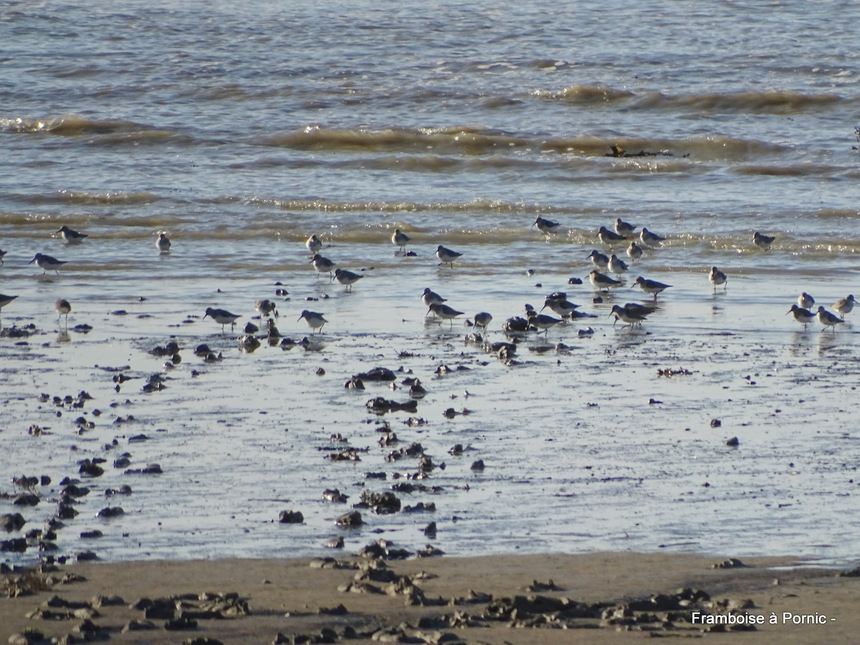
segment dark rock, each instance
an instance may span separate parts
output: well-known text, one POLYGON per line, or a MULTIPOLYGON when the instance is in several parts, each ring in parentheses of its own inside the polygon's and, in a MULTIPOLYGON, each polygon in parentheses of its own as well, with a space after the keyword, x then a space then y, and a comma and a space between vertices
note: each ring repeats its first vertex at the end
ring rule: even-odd
POLYGON ((304 522, 304 518, 302 513, 298 511, 288 510, 284 510, 279 513, 279 522, 286 524, 300 524, 304 522))
POLYGON ((19 513, 15 513, 11 514, 6 514, 0 515, 0 529, 9 532, 18 531, 25 525, 26 521, 24 517, 19 513))
POLYGON ((352 379, 358 379, 363 381, 378 382, 388 382, 396 380, 396 375, 392 370, 382 367, 376 367, 368 371, 353 376, 352 379))
POLYGON ((351 511, 340 516, 336 520, 336 525, 347 528, 355 528, 363 525, 363 520, 359 511, 351 511))
POLYGON ((106 518, 110 518, 117 517, 124 514, 124 510, 120 507, 107 507, 100 510, 97 514, 98 517, 106 518))

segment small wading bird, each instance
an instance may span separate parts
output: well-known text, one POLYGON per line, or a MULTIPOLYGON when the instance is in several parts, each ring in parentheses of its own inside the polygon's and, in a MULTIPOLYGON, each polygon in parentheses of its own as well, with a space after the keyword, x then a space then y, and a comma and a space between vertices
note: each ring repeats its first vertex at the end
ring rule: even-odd
POLYGON ((207 316, 213 319, 214 321, 222 326, 222 333, 224 332, 224 328, 227 324, 231 324, 231 332, 232 332, 236 321, 240 316, 223 309, 207 308, 203 317, 205 319, 207 316))
POLYGON ((328 321, 324 318, 324 314, 307 310, 303 310, 301 314, 297 320, 300 320, 304 318, 309 327, 312 329, 312 335, 315 335, 316 331, 324 326, 328 321))
POLYGON ((614 254, 612 254, 609 261, 608 266, 609 271, 615 274, 622 274, 628 270, 628 265, 624 261, 620 259, 614 254))
POLYGON ((665 237, 661 236, 650 231, 644 226, 640 232, 639 240, 641 244, 648 247, 652 247, 658 245, 665 240, 665 237))
POLYGON ((793 314, 794 319, 799 323, 803 324, 805 329, 816 317, 816 313, 813 312, 796 304, 793 304, 790 310, 785 315, 793 314))
POLYGON ((713 286, 715 292, 718 285, 724 285, 724 292, 727 288, 727 275, 723 272, 719 270, 716 266, 712 266, 710 270, 709 275, 709 280, 713 286))
POLYGON ((406 254, 406 246, 410 241, 410 237, 406 234, 401 231, 401 229, 397 228, 392 235, 391 240, 393 244, 399 247, 398 251, 402 254, 406 254))
POLYGON ((843 320, 834 314, 826 310, 823 306, 819 306, 817 313, 818 320, 823 326, 822 331, 828 327, 834 327, 839 324, 844 322, 843 320))
POLYGON ((7 253, 8 252, 1 249, 0 250, 0 265, 3 265, 4 263, 3 259, 7 253))
POLYGON ((593 286, 598 290, 605 291, 611 288, 616 288, 622 286, 622 282, 612 278, 596 270, 592 270, 589 274, 589 279, 593 286))
POLYGON ((620 218, 616 218, 614 228, 616 233, 626 238, 633 236, 634 232, 637 227, 629 223, 624 221, 620 218))
POLYGON ((259 313, 261 317, 276 316, 278 315, 276 303, 268 299, 263 299, 261 300, 255 301, 254 307, 259 313))
POLYGON ((58 313, 58 324, 61 317, 65 316, 66 327, 68 327, 68 316, 72 309, 71 305, 68 300, 60 298, 55 301, 55 309, 58 313))
POLYGON ((430 288, 425 288, 422 295, 422 301, 424 305, 428 307, 428 311, 425 315, 425 317, 431 313, 432 309, 432 305, 447 302, 447 300, 431 290, 430 288))
POLYGON ((72 244, 81 242, 89 236, 74 230, 65 225, 63 225, 54 235, 62 238, 67 243, 72 244))
POLYGON ((610 246, 619 242, 625 241, 627 239, 622 235, 620 235, 610 230, 604 226, 601 226, 597 234, 600 241, 605 245, 610 246))
POLYGON ((609 257, 595 249, 587 256, 592 262, 595 268, 601 271, 604 271, 608 269, 609 261, 609 257))
POLYGON ((754 231, 753 241, 756 246, 764 251, 770 250, 771 246, 775 239, 775 236, 769 236, 762 234, 758 231, 754 231))
POLYGON ((629 245, 626 250, 627 255, 632 259, 630 260, 634 262, 642 257, 643 253, 642 247, 635 242, 636 241, 631 241, 629 245))
POLYGON ((55 273, 59 276, 58 269, 66 263, 65 261, 61 261, 51 256, 40 253, 36 253, 35 256, 28 264, 36 263, 39 267, 43 269, 43 274, 51 270, 55 271, 55 273))
POLYGON ((846 297, 841 299, 834 303, 833 308, 837 313, 841 317, 844 319, 844 316, 852 311, 856 303, 854 295, 852 294, 846 297))
POLYGON ((336 269, 334 273, 336 279, 340 284, 344 285, 346 291, 352 291, 352 285, 359 280, 363 278, 363 276, 359 274, 343 269, 336 269))
POLYGON ((800 308, 810 309, 815 305, 815 300, 809 293, 803 292, 798 297, 797 302, 800 308))
POLYGON ((543 233, 548 235, 558 231, 560 224, 544 218, 538 216, 533 224, 535 226, 543 233))
POLYGON ((329 273, 330 281, 334 280, 333 271, 336 266, 336 263, 329 259, 322 256, 318 253, 315 253, 310 261, 317 273, 317 277, 319 280, 319 275, 323 273, 329 273))
POLYGON ((538 332, 543 331, 547 336, 549 330, 557 325, 562 323, 563 319, 556 318, 530 310, 528 313, 528 321, 530 325, 536 328, 538 332))
POLYGON ((654 310, 634 303, 629 303, 623 306, 613 305, 610 315, 614 317, 613 326, 620 320, 627 325, 641 325, 645 320, 647 315, 654 310))
POLYGON ((646 279, 640 276, 636 278, 635 284, 641 288, 645 293, 652 294, 655 301, 658 294, 664 290, 671 287, 671 285, 665 284, 654 280, 646 279))
POLYGON ((430 309, 434 314, 436 316, 442 320, 448 320, 452 326, 453 324, 453 319, 458 316, 463 314, 464 312, 458 311, 447 305, 440 303, 435 303, 430 305, 430 309))
POLYGON ((165 231, 157 231, 157 237, 155 245, 161 254, 166 254, 170 252, 171 243, 165 231))
POLYGON ((474 315, 474 323, 475 327, 481 327, 486 333, 486 329, 493 319, 493 317, 490 313, 486 312, 480 312, 474 315))
POLYGON ((322 243, 319 239, 316 234, 312 234, 305 242, 306 247, 311 254, 311 255, 315 255, 320 251, 322 247, 322 243))
POLYGON ((457 252, 440 245, 436 249, 436 256, 440 261, 440 265, 450 264, 453 269, 453 262, 462 256, 462 253, 457 252))

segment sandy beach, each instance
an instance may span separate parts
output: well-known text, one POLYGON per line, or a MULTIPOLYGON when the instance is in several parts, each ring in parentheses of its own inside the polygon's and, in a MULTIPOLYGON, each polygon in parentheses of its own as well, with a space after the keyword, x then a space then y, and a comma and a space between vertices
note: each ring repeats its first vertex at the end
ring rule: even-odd
POLYGON ((530 644, 547 643, 631 643, 654 637, 707 638, 708 642, 803 643, 853 643, 860 623, 856 608, 860 595, 860 580, 833 570, 802 566, 790 558, 754 558, 741 562, 730 558, 684 555, 616 553, 595 553, 582 555, 501 556, 462 558, 435 557, 406 560, 349 556, 326 560, 227 560, 166 562, 82 563, 45 574, 4 573, 0 614, 3 642, 41 642, 71 634, 64 643, 106 639, 116 643, 186 643, 373 642, 530 644), (7 597, 11 589, 42 588, 18 597, 7 597), (729 619, 744 626, 713 625, 708 622, 729 619), (29 632, 30 641, 11 638, 29 632))

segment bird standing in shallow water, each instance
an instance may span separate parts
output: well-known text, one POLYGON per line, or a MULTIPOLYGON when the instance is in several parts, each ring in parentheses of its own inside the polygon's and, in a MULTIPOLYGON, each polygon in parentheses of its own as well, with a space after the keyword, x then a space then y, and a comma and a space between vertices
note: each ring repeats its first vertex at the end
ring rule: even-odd
POLYGON ((316 234, 312 234, 305 242, 306 247, 311 254, 313 255, 317 254, 322 247, 322 243, 319 239, 316 234))
POLYGON ((436 252, 437 257, 440 261, 441 265, 448 264, 453 268, 453 262, 462 256, 462 253, 457 252, 440 245, 438 245, 436 252))
POLYGON ((397 228, 392 235, 391 241, 395 245, 399 247, 399 251, 402 255, 406 253, 406 246, 410 241, 409 236, 401 231, 401 229, 397 228))
POLYGON ((810 309, 815 305, 815 300, 809 293, 803 292, 798 296, 797 303, 800 308, 810 309))
POLYGON ((608 266, 611 273, 618 274, 622 274, 628 270, 628 265, 624 261, 620 259, 614 254, 612 254, 609 261, 608 266))
POLYGON ((793 304, 790 310, 786 314, 787 316, 790 312, 796 321, 804 325, 804 328, 816 318, 816 314, 806 308, 800 307, 797 304, 793 304))
POLYGON ((636 278, 635 284, 641 288, 645 292, 653 295, 655 301, 658 294, 664 290, 671 287, 671 285, 665 284, 657 281, 646 279, 640 276, 636 278))
POLYGON ((340 284, 345 285, 347 291, 352 291, 352 285, 359 280, 363 278, 363 276, 359 274, 343 269, 336 269, 334 273, 335 277, 340 284))
POLYGON ((601 271, 604 271, 608 269, 609 260, 608 256, 599 252, 599 251, 595 249, 587 256, 591 261, 595 268, 601 271))
POLYGON ((666 240, 664 237, 654 233, 649 230, 644 226, 641 231, 639 236, 641 244, 648 247, 652 247, 658 245, 662 242, 666 240))
POLYGON ((727 275, 723 272, 719 270, 716 266, 712 266, 710 270, 709 275, 709 280, 714 287, 715 292, 718 285, 724 285, 724 292, 727 288, 727 275))
POLYGON ((840 299, 833 305, 833 309, 844 319, 844 316, 852 311, 856 302, 853 293, 845 298, 840 299))
POLYGON ((619 242, 625 241, 625 237, 614 232, 606 228, 605 226, 601 226, 598 231, 598 238, 604 245, 610 246, 619 242))
POLYGON ((474 323, 475 327, 481 327, 486 333, 486 329, 493 319, 493 317, 490 313, 486 312, 479 312, 474 317, 474 323))
POLYGON ((166 231, 160 231, 156 234, 158 236, 156 240, 155 245, 161 254, 165 254, 169 253, 171 246, 171 242, 167 236, 166 231))
POLYGON ((818 321, 823 325, 822 331, 828 327, 834 327, 838 324, 845 322, 843 320, 834 314, 826 310, 823 306, 819 306, 817 312, 818 321))
POLYGON ((305 319, 307 324, 312 330, 312 335, 314 335, 318 329, 321 329, 328 321, 324 318, 324 314, 307 310, 303 310, 301 314, 297 320, 305 319))
POLYGON ((556 222, 543 218, 538 216, 533 224, 535 226, 537 226, 540 231, 548 235, 558 231, 560 224, 556 222))
POLYGON ((317 273, 318 280, 321 273, 329 273, 330 281, 334 280, 333 271, 336 266, 336 263, 329 259, 322 256, 316 252, 310 261, 317 273))
POLYGON ((463 311, 458 311, 447 305, 440 303, 435 303, 430 305, 430 310, 439 318, 443 320, 448 320, 453 326, 453 319, 457 316, 462 315, 463 311))
POLYGON ((592 270, 589 274, 589 278, 592 284, 596 289, 604 291, 608 290, 610 288, 616 288, 622 286, 621 282, 610 277, 596 270, 592 270))
POLYGON ((71 305, 68 300, 60 298, 55 301, 55 308, 58 313, 58 324, 61 317, 65 315, 66 319, 66 327, 68 327, 68 315, 72 309, 71 305))
POLYGON ((428 311, 425 317, 431 312, 433 304, 441 304, 447 301, 447 300, 431 290, 430 288, 425 288, 422 295, 422 301, 424 305, 428 307, 428 311))
POLYGON ((254 307, 259 313, 261 317, 276 316, 278 315, 277 310, 277 306, 275 302, 268 299, 263 299, 261 300, 255 301, 254 307))
POLYGON ((613 305, 610 315, 615 317, 614 324, 619 320, 629 325, 639 325, 645 321, 646 317, 650 311, 646 313, 646 308, 631 307, 632 302, 623 307, 618 305, 613 305))
POLYGON ((0 265, 4 264, 3 258, 4 258, 7 253, 8 252, 1 249, 0 250, 0 265))
POLYGON ((48 272, 50 270, 54 270, 57 275, 59 275, 58 269, 66 263, 65 261, 61 261, 51 256, 40 253, 36 253, 33 259, 28 264, 36 263, 39 267, 43 269, 43 274, 48 272))
POLYGON ((617 218, 614 225, 615 232, 620 235, 626 238, 633 236, 634 232, 637 227, 629 223, 624 221, 620 218, 617 218))
POLYGON ((232 313, 226 310, 213 308, 207 308, 203 317, 204 319, 208 316, 209 317, 222 326, 222 333, 223 333, 225 325, 230 324, 232 333, 235 322, 240 316, 232 313))
POLYGON ((764 251, 770 250, 771 246, 775 239, 775 236, 769 236, 762 234, 758 231, 754 231, 753 241, 755 245, 764 251))
POLYGON ((62 238, 67 243, 72 244, 81 242, 89 236, 74 230, 65 225, 63 225, 54 235, 62 238))
POLYGON ((632 259, 630 260, 634 262, 642 257, 643 253, 642 247, 635 242, 636 241, 631 241, 629 245, 626 250, 627 255, 632 259))

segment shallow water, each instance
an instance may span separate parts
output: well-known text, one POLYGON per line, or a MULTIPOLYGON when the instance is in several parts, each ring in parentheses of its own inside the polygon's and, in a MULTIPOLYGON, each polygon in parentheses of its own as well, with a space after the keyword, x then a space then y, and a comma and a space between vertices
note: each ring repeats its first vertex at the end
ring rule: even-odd
MULTIPOLYGON (((288 15, 279 4, 256 3, 253 13, 215 1, 205 6, 119 2, 109 8, 13 3, 0 22, 8 59, 23 60, 0 90, 0 248, 6 251, 0 292, 20 296, 2 311, 4 327, 36 325, 30 339, 0 338, 2 397, 0 492, 13 493, 12 476, 46 474, 54 478, 38 507, 22 510, 32 530, 53 514, 62 476, 76 476, 79 459, 104 455, 109 463, 58 539, 59 554, 93 549, 102 559, 317 555, 345 506, 321 502, 322 490, 337 487, 356 503, 364 487, 379 492, 415 473, 416 460, 384 461, 391 451, 419 441, 438 467, 417 483, 442 489, 400 495, 404 504, 433 501, 437 512, 378 516, 363 510, 367 526, 344 534, 351 549, 382 535, 412 550, 430 541, 421 530, 431 520, 439 526, 434 544, 451 554, 619 549, 798 555, 842 563, 856 556, 856 437, 857 331, 850 318, 835 331, 806 330, 784 314, 803 290, 826 306, 857 289, 860 247, 854 117, 858 103, 856 59, 849 57, 853 7, 784 3, 763 13, 752 7, 700 7, 678 15, 673 4, 579 6, 565 15, 544 2, 515 13, 487 3, 410 7, 350 3, 288 15), (429 286, 467 315, 491 311, 490 340, 501 340, 500 323, 559 289, 598 317, 528 337, 514 367, 464 341, 465 325, 428 322, 419 297, 429 286), (298 316, 304 307, 327 314, 318 351, 264 347, 247 354, 202 313, 212 305, 252 318, 254 300, 274 297, 280 281, 280 332, 297 340, 309 332, 298 316), (669 237, 631 268, 626 287, 598 302, 587 278, 596 229, 620 217, 669 237), (376 417, 364 408, 372 396, 407 400, 407 389, 346 390, 346 378, 378 364, 418 376, 429 391, 414 414, 427 424, 408 427, 405 412, 376 417), (611 324, 611 304, 652 300, 630 285, 637 274, 673 285, 657 298, 660 308, 639 330, 611 324), (366 276, 348 293, 311 269, 303 240, 320 233, 325 255, 366 276), (176 338, 184 361, 167 372, 166 390, 145 394, 140 386, 165 363, 148 351, 176 338), (73 302, 68 325, 90 324, 92 332, 63 335, 52 304, 60 296, 73 302), (75 395, 83 389, 95 398, 78 411, 38 400, 39 394, 75 395), (362 451, 358 462, 327 461, 336 432, 362 451), (136 468, 159 462, 162 475, 132 475, 110 465, 125 450, 136 468), (27 264, 37 251, 68 261, 56 277, 27 264), (91 235, 81 245, 66 245, 51 236, 63 223, 91 235), (396 226, 411 235, 414 258, 397 255, 389 237, 396 226), (453 269, 438 266, 432 251, 440 243, 464 253, 453 269), (729 273, 728 288, 714 292, 706 277, 713 264, 729 273), (531 226, 538 215, 560 222, 562 231, 548 238, 531 226), (304 512, 304 525, 279 525, 277 513, 290 507, 304 512), (752 246, 754 229, 778 236, 768 254, 752 246), (175 244, 168 256, 154 250, 157 230, 167 230, 175 244), (401 438, 398 446, 378 446, 382 419, 401 438), (206 364, 192 352, 203 341, 224 356, 206 364), (120 519, 95 518, 99 509, 119 504, 126 512, 120 519), (101 492, 130 483, 132 496, 105 499, 101 492), (78 435, 73 420, 82 415, 97 426, 78 435), (625 38, 606 39, 606 15, 625 38), (106 533, 99 541, 77 537, 93 527, 106 533), (117 371, 138 377, 114 389, 117 371), (622 147, 634 156, 608 157, 612 145, 622 147), (469 368, 436 377, 439 365, 469 368), (446 452, 458 442, 468 448, 459 458, 446 452), (388 480, 365 480, 365 473, 381 471, 388 480), (444 417, 447 408, 471 414, 444 417)), ((18 561, 38 557, 37 547, 5 556, 18 561)))

